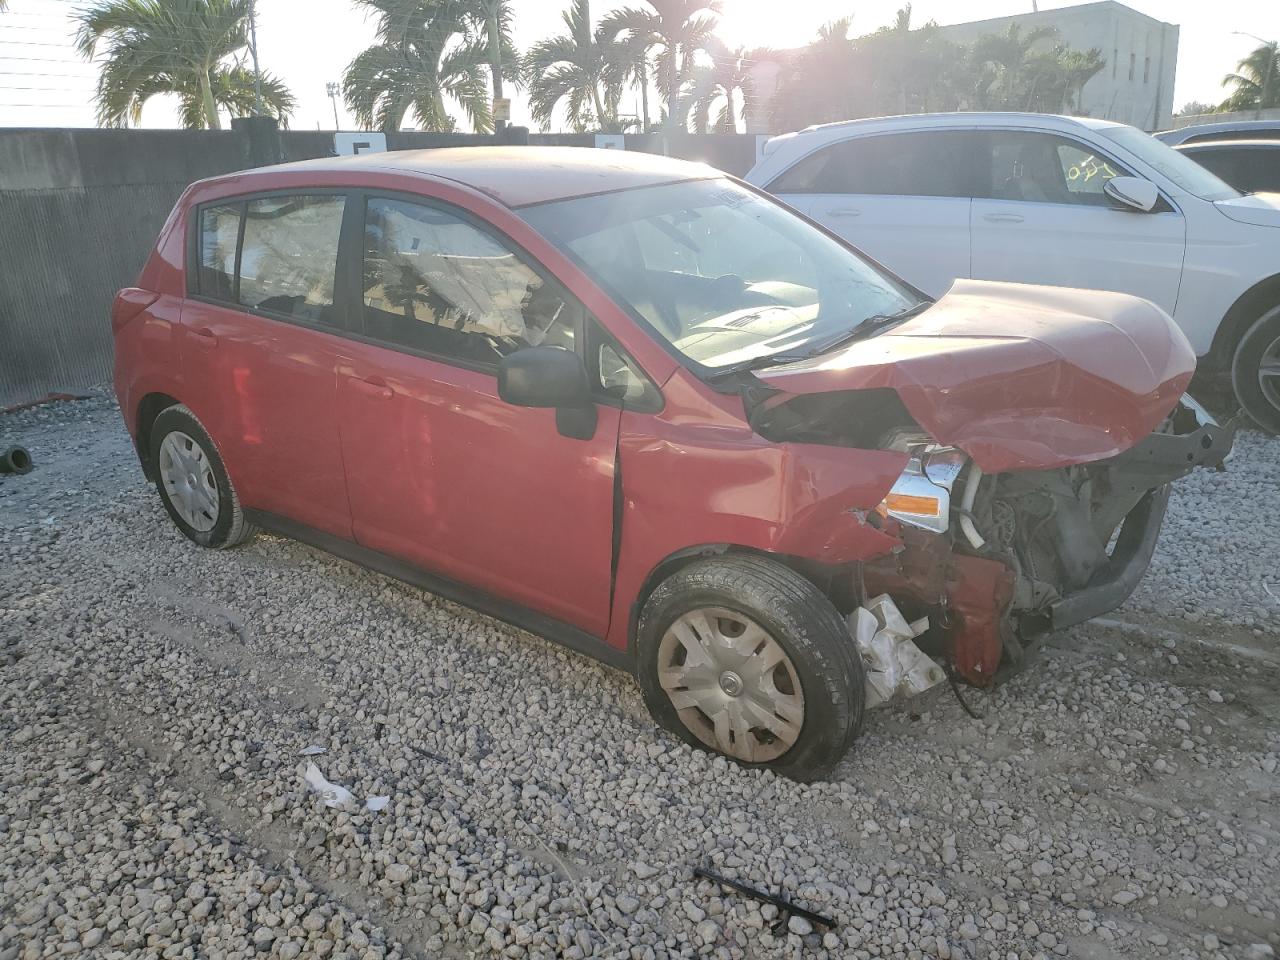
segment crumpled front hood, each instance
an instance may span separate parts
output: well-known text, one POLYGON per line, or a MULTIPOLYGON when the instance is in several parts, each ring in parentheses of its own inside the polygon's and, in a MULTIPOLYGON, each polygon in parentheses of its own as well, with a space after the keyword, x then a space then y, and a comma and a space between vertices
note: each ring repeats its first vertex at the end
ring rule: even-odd
POLYGON ((936 305, 884 332, 806 362, 758 370, 755 376, 783 394, 769 405, 791 395, 880 388, 894 389, 913 418, 938 441, 965 451, 986 472, 1053 468, 1107 458, 1128 449, 1151 433, 1166 417, 1188 385, 1195 368, 1195 355, 1184 335, 1161 309, 1145 300, 1122 294, 1065 288, 958 279, 936 305))
POLYGON ((1280 227, 1280 193, 1259 193, 1232 199, 1216 201, 1214 206, 1227 217, 1238 222, 1263 226, 1280 227))

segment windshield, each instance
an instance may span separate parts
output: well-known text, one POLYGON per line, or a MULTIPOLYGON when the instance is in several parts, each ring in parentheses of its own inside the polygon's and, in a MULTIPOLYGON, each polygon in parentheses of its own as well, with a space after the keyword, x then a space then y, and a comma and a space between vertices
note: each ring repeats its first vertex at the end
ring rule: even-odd
POLYGON ((537 205, 518 211, 530 224, 573 256, 612 296, 645 319, 655 331, 688 358, 711 368, 734 367, 770 354, 801 351, 851 330, 867 318, 898 313, 921 302, 918 295, 782 206, 728 180, 706 179, 616 192, 537 205))
POLYGON ((1132 127, 1119 126, 1099 128, 1102 134, 1129 151, 1182 189, 1202 199, 1212 201, 1236 198, 1242 195, 1206 168, 1160 141, 1132 127))

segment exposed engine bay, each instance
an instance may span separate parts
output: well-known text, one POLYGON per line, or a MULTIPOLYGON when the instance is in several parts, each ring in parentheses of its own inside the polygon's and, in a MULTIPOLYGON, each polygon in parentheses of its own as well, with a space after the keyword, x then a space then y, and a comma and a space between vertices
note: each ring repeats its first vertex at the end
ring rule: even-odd
POLYGON ((1235 427, 1218 425, 1194 400, 1185 396, 1155 432, 1135 446, 1108 458, 1054 468, 985 473, 963 450, 935 442, 911 417, 891 389, 810 394, 779 401, 776 393, 743 391, 754 428, 767 438, 899 451, 909 456, 906 468, 867 522, 902 541, 895 552, 860 565, 855 593, 863 599, 887 593, 910 619, 928 616, 932 628, 920 646, 950 662, 957 675, 980 687, 991 684, 1001 669, 1016 668, 1036 636, 1113 610, 1131 594, 1150 563, 1172 482, 1198 466, 1221 466, 1230 451, 1235 427))

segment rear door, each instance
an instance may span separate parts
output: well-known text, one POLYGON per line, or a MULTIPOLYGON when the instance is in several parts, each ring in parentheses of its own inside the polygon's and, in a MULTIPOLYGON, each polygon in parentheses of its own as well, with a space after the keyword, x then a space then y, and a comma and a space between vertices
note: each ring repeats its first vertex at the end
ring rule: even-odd
POLYGON ((488 594, 521 604, 603 638, 608 628, 612 563, 615 456, 620 411, 616 405, 599 404, 594 428, 584 440, 561 430, 556 410, 515 407, 499 399, 495 371, 501 357, 524 346, 543 345, 584 352, 585 310, 564 289, 500 236, 452 207, 372 194, 362 204, 361 310, 363 333, 339 379, 341 434, 356 538, 359 544, 403 559, 488 594))
POLYGON ((984 133, 985 174, 972 208, 973 278, 1118 291, 1150 299, 1172 315, 1178 296, 1185 247, 1185 220, 1164 198, 1153 213, 1141 213, 1114 207, 1102 188, 1110 177, 1133 175, 1114 159, 1085 141, 1042 131, 994 130, 984 133))
POLYGON ((217 444, 243 504, 283 516, 329 533, 350 538, 351 528, 338 431, 336 371, 346 352, 346 318, 336 286, 341 229, 347 201, 342 192, 293 192, 215 202, 198 208, 190 246, 188 297, 182 310, 183 366, 188 388, 182 400, 191 407, 217 444))
POLYGON ((806 157, 772 182, 768 189, 824 225, 932 296, 942 296, 955 278, 970 276, 970 213, 975 134, 964 130, 929 130, 862 136, 827 146, 806 157))

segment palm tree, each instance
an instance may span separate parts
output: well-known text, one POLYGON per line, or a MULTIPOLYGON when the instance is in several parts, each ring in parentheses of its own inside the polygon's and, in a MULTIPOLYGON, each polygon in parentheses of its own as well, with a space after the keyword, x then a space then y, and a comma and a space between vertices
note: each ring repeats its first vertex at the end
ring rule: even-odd
POLYGON ((483 13, 482 23, 477 25, 477 30, 484 38, 494 100, 504 99, 504 79, 520 86, 521 68, 519 56, 515 49, 512 34, 514 15, 509 0, 481 0, 481 8, 471 15, 474 20, 478 14, 483 13))
POLYGON ((1052 27, 1038 27, 1023 33, 1020 25, 1012 22, 1004 33, 983 35, 971 47, 971 61, 976 82, 974 94, 977 109, 1029 109, 1025 104, 1030 86, 1034 81, 1034 56, 1032 48, 1042 40, 1056 38, 1057 30, 1052 27))
POLYGON ((743 47, 731 52, 719 44, 719 49, 714 55, 715 65, 707 71, 701 83, 695 82, 695 93, 692 110, 694 130, 698 133, 706 133, 712 111, 719 105, 712 129, 718 133, 736 133, 738 116, 745 117, 754 94, 754 86, 750 71, 751 65, 769 54, 767 50, 746 51, 743 47))
POLYGON ((706 51, 712 39, 722 5, 721 0, 645 0, 648 9, 626 7, 610 13, 601 24, 605 36, 615 38, 624 31, 647 50, 662 50, 658 62, 658 80, 665 99, 667 131, 673 131, 682 127, 689 104, 682 104, 680 98, 681 87, 693 76, 695 54, 699 51, 706 51))
POLYGON ((772 117, 775 128, 786 130, 797 129, 813 124, 839 121, 868 115, 872 109, 871 93, 874 79, 867 71, 867 58, 860 55, 856 41, 849 36, 853 18, 845 16, 821 25, 816 40, 791 57, 780 74, 776 93, 772 102, 772 117))
POLYGON ((1224 76, 1223 85, 1235 88, 1221 106, 1221 110, 1234 111, 1259 110, 1280 105, 1280 44, 1273 42, 1260 45, 1237 64, 1237 72, 1224 76))
POLYGON ((606 36, 602 27, 592 30, 589 0, 573 0, 571 7, 561 14, 568 32, 539 42, 528 51, 525 64, 530 81, 530 105, 534 119, 545 128, 550 124, 555 110, 563 101, 569 123, 576 132, 583 132, 594 122, 604 130, 618 127, 617 109, 625 74, 631 66, 628 59, 633 51, 606 36))
MULTIPOLYGON (((409 113, 424 130, 451 131, 457 127, 445 104, 446 95, 460 104, 476 132, 490 132, 492 127, 485 72, 492 61, 485 27, 488 17, 484 0, 357 0, 378 15, 377 43, 358 54, 347 67, 342 80, 344 100, 360 124, 387 132, 398 130, 409 113)), ((518 63, 518 56, 505 33, 499 40, 502 62, 518 63)), ((498 20, 501 33, 504 18, 498 20)))
MULTIPOLYGON (((248 45, 249 0, 101 0, 72 14, 79 23, 75 42, 80 53, 91 60, 97 52, 99 43, 105 41, 107 48, 97 87, 98 123, 103 126, 122 126, 140 121, 143 105, 152 95, 177 94, 183 123, 190 128, 220 129, 219 107, 225 107, 233 116, 251 113, 256 104, 255 77, 239 61, 248 45)), ((282 81, 269 74, 262 74, 262 102, 284 124, 296 101, 282 81)))

